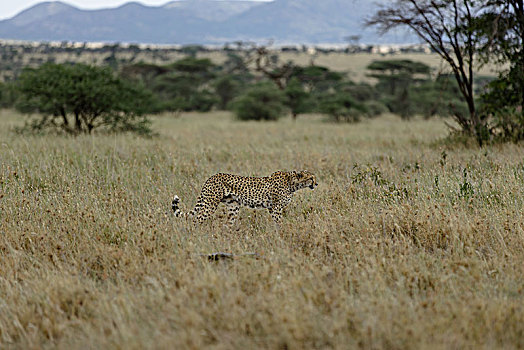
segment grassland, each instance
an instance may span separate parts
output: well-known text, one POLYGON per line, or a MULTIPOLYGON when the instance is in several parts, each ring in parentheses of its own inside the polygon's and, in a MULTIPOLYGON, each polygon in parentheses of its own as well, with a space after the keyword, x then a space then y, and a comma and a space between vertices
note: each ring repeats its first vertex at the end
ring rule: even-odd
POLYGON ((235 122, 226 113, 184 114, 179 118, 165 116, 153 120, 159 136, 148 140, 130 135, 100 135, 76 137, 15 135, 10 128, 21 123, 19 114, 3 111, 0 115, 0 348, 116 349, 233 348, 354 348, 377 349, 524 348, 524 163, 522 145, 511 144, 481 149, 447 145, 440 140, 448 133, 441 120, 403 122, 391 116, 352 125, 336 125, 323 122, 319 116, 304 116, 294 123, 289 119, 267 123, 235 122), (179 194, 186 209, 192 205, 205 178, 219 171, 250 175, 266 175, 276 170, 306 168, 318 175, 319 188, 298 192, 286 212, 280 232, 275 231, 268 212, 242 209, 238 233, 225 230, 222 210, 209 222, 199 228, 166 215, 172 194, 179 194), (218 251, 235 253, 256 252, 261 258, 245 257, 229 262, 210 262, 198 255, 218 251))

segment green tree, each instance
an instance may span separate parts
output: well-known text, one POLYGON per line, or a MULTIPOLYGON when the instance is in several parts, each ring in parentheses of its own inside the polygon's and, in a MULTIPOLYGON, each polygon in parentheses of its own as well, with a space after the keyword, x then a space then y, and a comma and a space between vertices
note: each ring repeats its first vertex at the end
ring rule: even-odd
POLYGON ((467 115, 468 111, 468 107, 461 96, 459 88, 453 76, 449 74, 440 74, 433 80, 429 80, 424 82, 418 86, 411 88, 410 96, 413 107, 413 112, 428 118, 434 116, 448 117, 458 114, 463 115, 467 115))
POLYGON ((150 122, 144 115, 151 100, 151 95, 139 86, 131 84, 115 76, 110 68, 96 67, 82 64, 72 65, 64 65, 48 63, 35 69, 31 68, 25 69, 19 77, 18 87, 21 97, 17 104, 17 108, 22 112, 39 113, 40 117, 32 122, 29 127, 36 130, 47 129, 58 129, 70 134, 90 133, 97 128, 102 128, 112 131, 130 131, 145 134, 151 133, 150 122))
POLYGON ((298 79, 305 86, 307 91, 314 93, 321 93, 331 89, 336 85, 343 81, 344 77, 344 73, 334 72, 323 66, 314 65, 304 66, 306 67, 295 66, 293 71, 290 77, 298 79))
POLYGON ((122 68, 120 75, 125 79, 138 81, 148 86, 151 86, 152 82, 159 76, 166 73, 171 71, 170 67, 151 64, 141 62, 135 64, 127 65, 122 68))
POLYGON ((220 100, 219 107, 223 110, 227 110, 229 104, 237 94, 241 85, 230 75, 224 75, 217 79, 214 84, 215 90, 217 95, 220 100))
MULTIPOLYGON (((476 20, 474 29, 479 32, 483 40, 483 45, 480 53, 485 60, 502 64, 509 63, 509 68, 501 72, 501 79, 505 80, 512 85, 505 87, 511 89, 512 98, 515 98, 518 104, 524 106, 524 0, 487 0, 483 6, 483 10, 476 20)), ((501 105, 507 103, 503 99, 501 105)), ((513 99, 507 102, 513 102, 513 99)))
POLYGON ((293 119, 296 120, 298 114, 306 112, 310 110, 309 93, 305 91, 303 86, 300 81, 296 78, 292 78, 289 82, 284 90, 286 97, 285 105, 291 110, 293 119))
POLYGON ((487 62, 493 62, 509 67, 500 72, 498 78, 488 84, 486 90, 481 97, 481 113, 492 117, 492 131, 499 140, 506 141, 517 141, 524 140, 524 0, 487 0, 483 6, 483 10, 476 20, 474 28, 483 40, 480 53, 481 57, 487 62))
POLYGON ((175 70, 179 72, 191 73, 200 79, 207 80, 213 77, 214 75, 212 71, 215 66, 209 59, 199 59, 191 57, 187 57, 174 62, 171 66, 175 70))
POLYGON ((17 97, 17 92, 15 86, 12 82, 4 83, 0 83, 0 108, 12 108, 15 104, 17 97))
MULTIPOLYGON (((358 115, 358 119, 361 116, 374 117, 386 113, 388 109, 382 100, 384 95, 372 85, 364 83, 357 83, 350 81, 342 81, 334 86, 332 90, 341 94, 345 94, 349 95, 355 104, 359 106, 359 110, 354 113, 358 115)), ((321 102, 326 93, 318 95, 321 102)))
POLYGON ((158 97, 162 102, 162 109, 177 111, 200 111, 205 112, 211 110, 218 101, 212 90, 212 86, 211 81, 216 77, 215 66, 209 59, 199 59, 192 57, 186 57, 166 67, 167 71, 157 76, 151 85, 152 91, 156 93, 158 97))
POLYGON ((238 119, 243 120, 276 120, 283 116, 286 108, 284 104, 285 100, 285 94, 272 83, 268 82, 262 82, 254 85, 244 94, 238 97, 233 103, 233 108, 238 119))
POLYGON ((420 83, 429 79, 430 67, 422 62, 417 62, 409 60, 387 60, 383 61, 374 61, 366 67, 372 72, 368 76, 377 79, 376 89, 384 94, 382 100, 391 112, 399 115, 405 119, 409 118, 414 115, 415 109, 414 102, 410 95, 413 85, 420 85, 420 83))
POLYGON ((481 147, 489 136, 487 119, 477 111, 473 86, 476 56, 479 50, 480 37, 474 30, 476 15, 481 9, 482 2, 475 0, 396 0, 382 6, 372 17, 367 20, 367 25, 376 26, 380 32, 384 33, 399 27, 407 28, 430 46, 448 65, 451 69, 460 91, 468 107, 468 114, 464 115, 458 113, 453 116, 464 134, 475 137, 481 147))
POLYGON ((204 46, 198 45, 185 45, 179 50, 183 53, 190 56, 192 58, 196 58, 198 53, 207 51, 204 46))
POLYGON ((378 79, 378 85, 384 85, 383 89, 387 91, 391 95, 396 95, 399 89, 405 89, 415 82, 428 79, 430 71, 430 67, 423 63, 405 59, 406 60, 394 60, 374 61, 367 66, 367 69, 371 71, 369 76, 378 79))

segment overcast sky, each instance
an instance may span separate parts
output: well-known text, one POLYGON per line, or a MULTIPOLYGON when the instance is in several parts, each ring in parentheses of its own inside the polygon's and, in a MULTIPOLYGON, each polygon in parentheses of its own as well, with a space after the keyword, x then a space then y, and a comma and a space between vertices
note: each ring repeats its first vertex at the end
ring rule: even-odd
MULTIPOLYGON (((46 0, 0 0, 0 19, 10 18, 22 11, 32 6, 45 1, 46 0)), ((88 9, 107 8, 116 7, 133 0, 66 0, 61 2, 68 3, 76 7, 83 9, 88 9)), ((155 5, 153 6, 163 5, 171 0, 139 0, 138 2, 148 5, 155 5)))

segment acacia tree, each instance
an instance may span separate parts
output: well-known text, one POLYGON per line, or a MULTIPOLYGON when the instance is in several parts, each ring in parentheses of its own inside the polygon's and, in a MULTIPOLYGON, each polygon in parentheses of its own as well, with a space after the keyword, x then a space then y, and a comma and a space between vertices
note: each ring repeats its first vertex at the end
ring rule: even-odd
POLYGON ((29 127, 36 130, 47 129, 61 130, 69 134, 91 133, 95 128, 105 128, 112 131, 131 131, 144 134, 150 133, 149 121, 144 115, 150 105, 150 94, 139 87, 126 82, 116 77, 110 68, 97 67, 80 64, 73 65, 51 64, 45 64, 37 68, 29 68, 24 70, 20 76, 18 83, 18 87, 21 97, 17 104, 17 110, 28 113, 38 113, 39 117, 32 122, 29 127))
POLYGON ((501 76, 507 76, 514 82, 518 100, 520 105, 524 105, 524 0, 487 0, 483 7, 483 12, 477 19, 475 27, 483 40, 480 53, 486 61, 494 61, 498 63, 510 63, 509 69, 503 72, 501 76))
POLYGON ((272 42, 269 43, 268 46, 262 45, 258 45, 252 42, 247 42, 239 41, 235 43, 237 46, 236 50, 239 55, 229 55, 230 57, 235 59, 236 63, 230 68, 230 72, 237 70, 243 70, 248 71, 252 69, 266 78, 274 82, 279 89, 284 91, 295 70, 296 66, 290 61, 282 63, 279 59, 279 56, 267 47, 271 46, 272 42))
POLYGON ((291 62, 280 63, 278 55, 271 54, 271 52, 264 46, 260 46, 254 48, 255 55, 254 60, 256 67, 256 71, 260 72, 275 83, 281 91, 285 89, 290 78, 294 71, 294 64, 291 62))
POLYGON ((368 75, 378 80, 376 88, 385 94, 383 100, 391 112, 398 114, 405 119, 410 118, 414 113, 413 103, 411 103, 410 93, 413 88, 412 86, 428 80, 430 72, 430 67, 421 62, 416 62, 409 60, 392 60, 378 61, 374 60, 366 68, 372 72, 368 75))
POLYGON ((483 13, 478 17, 475 28, 483 40, 480 52, 481 57, 487 62, 508 63, 508 68, 500 72, 499 77, 488 85, 488 89, 481 97, 483 111, 494 116, 495 120, 495 127, 503 131, 502 138, 507 139, 519 140, 524 139, 524 14, 524 0, 488 0, 483 7, 483 13))
POLYGON ((368 26, 376 26, 380 32, 385 33, 395 28, 401 27, 408 28, 424 41, 449 65, 458 84, 459 89, 468 106, 469 115, 464 115, 457 111, 453 116, 465 134, 474 136, 481 147, 488 135, 487 121, 485 116, 481 116, 477 113, 473 88, 474 78, 475 55, 478 49, 479 39, 473 25, 482 5, 481 1, 469 0, 397 0, 390 4, 384 5, 366 22, 368 26))
POLYGON ((409 60, 394 60, 378 61, 374 60, 366 68, 372 72, 368 75, 377 79, 382 88, 387 87, 388 92, 391 96, 397 94, 397 89, 402 88, 406 89, 410 84, 421 79, 417 79, 416 75, 422 75, 425 81, 430 74, 430 67, 422 62, 416 62, 409 60))
POLYGON ((298 114, 307 112, 310 108, 309 97, 310 97, 308 92, 306 92, 300 81, 296 78, 292 78, 287 85, 284 91, 286 98, 285 105, 290 109, 292 116, 293 120, 297 119, 298 114))

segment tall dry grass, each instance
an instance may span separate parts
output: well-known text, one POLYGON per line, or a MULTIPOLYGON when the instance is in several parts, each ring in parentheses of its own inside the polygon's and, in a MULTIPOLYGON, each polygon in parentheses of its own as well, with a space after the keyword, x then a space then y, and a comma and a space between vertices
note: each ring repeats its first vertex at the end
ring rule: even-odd
POLYGON ((524 348, 524 193, 523 146, 510 144, 482 149, 446 146, 438 140, 448 133, 440 120, 403 122, 388 116, 356 125, 333 125, 313 116, 268 123, 236 123, 226 114, 187 114, 177 119, 168 116, 155 119, 156 138, 144 139, 129 135, 103 135, 72 137, 15 135, 9 128, 20 123, 20 115, 2 111, 0 126, 0 349, 33 348, 166 348, 358 348, 375 349, 524 348), (218 171, 249 175, 266 175, 276 170, 306 168, 317 174, 320 185, 315 191, 299 191, 285 213, 281 232, 276 232, 267 211, 241 210, 239 232, 225 230, 222 210, 206 225, 195 227, 166 215, 172 194, 179 194, 186 209, 193 205, 203 180, 218 171), (210 263, 198 254, 217 252, 259 252, 260 258, 245 257, 229 262, 210 263))

